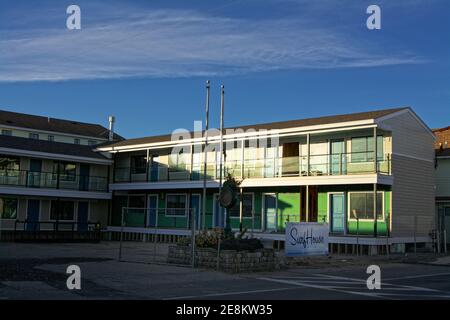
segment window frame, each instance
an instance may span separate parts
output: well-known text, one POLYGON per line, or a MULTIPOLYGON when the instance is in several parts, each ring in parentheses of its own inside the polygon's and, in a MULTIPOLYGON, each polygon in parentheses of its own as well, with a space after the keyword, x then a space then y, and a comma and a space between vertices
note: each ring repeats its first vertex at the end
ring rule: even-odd
MULTIPOLYGON (((356 218, 352 218, 351 215, 351 204, 350 200, 351 194, 355 194, 362 193, 366 194, 369 193, 373 193, 373 191, 351 191, 347 192, 347 205, 346 203, 347 209, 347 215, 348 221, 352 221, 356 222, 357 220, 356 218)), ((377 200, 380 194, 382 195, 382 214, 381 218, 377 218, 377 222, 385 222, 385 217, 386 219, 385 212, 385 191, 377 191, 377 200)), ((370 219, 358 219, 361 223, 361 221, 366 222, 372 222, 375 220, 372 218, 370 219)))
POLYGON ((53 171, 54 179, 58 179, 57 178, 59 174, 59 181, 75 182, 77 179, 76 180, 77 174, 77 164, 76 162, 64 161, 54 161, 53 164, 53 171), (64 172, 60 171, 60 165, 73 165, 75 166, 74 170, 74 174, 67 174, 65 169, 64 168, 64 172), (55 164, 57 168, 57 170, 55 170, 55 164), (70 179, 67 178, 70 177, 70 179))
POLYGON ((7 197, 2 196, 0 198, 3 202, 3 205, 1 209, 2 211, 0 215, 0 219, 3 220, 17 220, 19 211, 19 202, 20 204, 19 198, 11 197, 5 196, 7 197), (11 199, 16 201, 15 217, 11 218, 5 218, 3 217, 5 209, 4 211, 4 207, 5 203, 4 199, 11 199))
MULTIPOLYGON (((255 205, 255 193, 253 192, 243 192, 243 196, 247 195, 251 195, 252 197, 252 210, 256 216, 255 205)), ((227 210, 227 215, 229 215, 230 219, 240 219, 240 215, 236 216, 231 215, 230 209, 227 210)), ((244 212, 246 211, 244 209, 243 211, 243 219, 252 217, 251 213, 250 211, 250 216, 246 216, 244 212)), ((239 199, 236 203, 237 206, 240 202, 239 199)), ((233 209, 232 207, 231 209, 233 209)))
POLYGON ((38 140, 40 139, 40 137, 39 133, 31 132, 29 132, 29 139, 33 139, 38 140))
POLYGON ((188 200, 187 193, 167 193, 165 197, 165 217, 169 217, 167 218, 174 217, 187 217, 188 205, 188 200), (184 213, 183 215, 175 214, 177 215, 169 214, 168 213, 168 209, 183 209, 181 208, 168 208, 168 200, 169 196, 184 196, 185 200, 185 207, 184 213))
MULTIPOLYGON (((373 150, 369 150, 369 140, 374 136, 356 136, 350 138, 350 155, 351 163, 369 163, 375 160, 370 158, 373 156, 373 150), (358 140, 359 139, 365 139, 365 151, 353 151, 354 144, 354 140, 358 140), (354 159, 354 156, 359 154, 363 155, 363 159, 359 160, 354 159)), ((384 143, 384 135, 377 135, 377 147, 376 154, 377 161, 383 161, 385 152, 384 143), (381 148, 379 151, 378 148, 381 148), (378 141, 379 139, 382 141, 378 141), (380 152, 380 156, 378 153, 380 152)))
POLYGON ((69 202, 73 203, 73 216, 72 220, 60 219, 52 219, 53 202, 54 203, 55 203, 59 200, 50 200, 50 211, 49 220, 51 221, 55 221, 72 222, 77 221, 77 211, 75 205, 75 203, 79 203, 77 201, 73 200, 60 200, 60 202, 69 202))
POLYGON ((12 130, 10 129, 2 129, 1 134, 7 136, 12 136, 12 130))
POLYGON ((147 168, 146 168, 148 164, 146 157, 146 155, 133 155, 135 156, 130 156, 130 170, 131 174, 146 174, 147 170, 147 168), (136 163, 134 159, 136 159, 137 158, 143 158, 144 162, 144 166, 142 167, 136 167, 135 164, 136 163), (142 169, 145 171, 141 172, 136 172, 136 168, 142 169))

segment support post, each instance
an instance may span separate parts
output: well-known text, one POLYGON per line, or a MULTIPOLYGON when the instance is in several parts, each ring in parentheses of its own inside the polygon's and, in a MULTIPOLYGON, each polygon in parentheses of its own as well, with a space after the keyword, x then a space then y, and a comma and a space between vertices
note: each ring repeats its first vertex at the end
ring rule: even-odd
POLYGON ((374 236, 376 239, 377 235, 377 185, 375 182, 373 185, 373 211, 374 217, 373 215, 374 223, 374 236))
POLYGON ((146 152, 146 179, 147 183, 149 180, 149 159, 150 155, 149 153, 149 149, 147 149, 146 152))
POLYGON ((309 185, 306 185, 306 195, 305 200, 306 204, 305 202, 306 216, 306 222, 309 222, 310 219, 309 218, 310 213, 308 212, 310 211, 309 208, 309 185))
MULTIPOLYGON (((222 189, 223 173, 223 160, 224 156, 223 143, 223 136, 224 114, 224 85, 221 85, 221 100, 220 121, 220 142, 219 151, 220 155, 219 164, 219 197, 222 189)), ((219 207, 218 227, 223 227, 224 216, 223 215, 223 208, 220 204, 219 207)))
POLYGON ((122 246, 123 238, 124 220, 124 210, 127 208, 122 207, 121 224, 120 235, 119 252, 119 262, 122 261, 122 246))
POLYGON ((309 176, 310 174, 310 135, 308 132, 307 137, 307 166, 306 175, 309 176))
POLYGON ((376 173, 378 172, 378 168, 377 149, 377 127, 373 128, 373 139, 374 153, 374 173, 376 173))
POLYGON ((242 232, 243 228, 243 190, 244 189, 240 188, 240 216, 239 214, 240 220, 240 232, 242 232))
POLYGON ((206 230, 206 191, 207 169, 207 155, 208 133, 208 128, 209 110, 210 88, 210 80, 206 81, 206 110, 205 133, 204 156, 203 184, 202 213, 202 224, 201 228, 206 230))

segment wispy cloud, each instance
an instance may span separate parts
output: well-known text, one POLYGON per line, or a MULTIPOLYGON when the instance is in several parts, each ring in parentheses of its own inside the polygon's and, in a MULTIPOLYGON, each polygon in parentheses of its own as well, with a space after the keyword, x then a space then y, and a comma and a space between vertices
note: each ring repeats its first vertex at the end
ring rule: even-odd
POLYGON ((297 19, 262 20, 257 21, 227 17, 187 10, 163 9, 145 12, 126 9, 120 18, 102 19, 95 22, 84 23, 81 31, 70 31, 63 28, 43 28, 34 30, 4 31, 5 37, 0 42, 0 81, 6 82, 21 81, 48 81, 134 77, 177 77, 227 75, 266 71, 314 68, 337 68, 370 67, 417 63, 422 59, 410 54, 396 53, 385 54, 381 49, 360 41, 352 41, 348 35, 302 23, 297 19))

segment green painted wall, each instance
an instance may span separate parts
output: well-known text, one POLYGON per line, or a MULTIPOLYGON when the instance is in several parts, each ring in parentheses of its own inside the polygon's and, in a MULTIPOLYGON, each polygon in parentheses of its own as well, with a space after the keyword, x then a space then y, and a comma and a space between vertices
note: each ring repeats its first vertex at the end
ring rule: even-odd
POLYGON ((300 192, 284 192, 282 193, 278 193, 278 217, 277 222, 278 230, 284 230, 285 226, 287 222, 300 222, 300 192))
POLYGON ((328 222, 328 194, 325 192, 319 192, 318 195, 318 222, 322 223, 323 222, 328 222))

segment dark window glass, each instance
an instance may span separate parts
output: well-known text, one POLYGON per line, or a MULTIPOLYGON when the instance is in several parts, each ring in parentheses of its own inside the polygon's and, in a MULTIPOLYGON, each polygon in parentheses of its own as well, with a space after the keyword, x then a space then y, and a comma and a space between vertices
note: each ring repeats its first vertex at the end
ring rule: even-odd
POLYGON ((130 194, 129 199, 128 207, 133 208, 145 208, 145 196, 137 195, 131 195, 130 194))
POLYGON ((39 134, 35 133, 29 133, 29 138, 34 139, 39 139, 39 134))
POLYGON ((11 130, 3 129, 2 131, 2 135, 11 136, 12 136, 12 132, 11 130))
POLYGON ((17 212, 18 200, 14 198, 0 198, 0 217, 4 219, 16 219, 17 217, 17 212))
MULTIPOLYGON (((53 172, 55 175, 59 174, 59 177, 60 181, 75 181, 76 179, 76 163, 64 162, 54 162, 53 167, 53 172)), ((57 179, 57 175, 53 178, 57 179)))
POLYGON ((142 155, 143 156, 135 156, 131 157, 131 173, 134 174, 141 174, 146 173, 146 156, 142 155))
MULTIPOLYGON (((250 217, 252 216, 253 206, 253 194, 249 193, 244 193, 243 196, 243 216, 246 217, 250 217)), ((234 207, 228 210, 228 214, 232 217, 239 217, 240 215, 240 201, 237 201, 234 207)))
POLYGON ((54 141, 54 136, 53 135, 49 135, 48 137, 48 141, 52 141, 50 142, 54 141))
POLYGON ((167 196, 167 200, 166 215, 183 216, 187 215, 186 214, 187 195, 186 197, 186 195, 179 194, 181 195, 175 194, 168 194, 167 196))
POLYGON ((52 200, 51 203, 51 211, 50 218, 53 220, 74 220, 74 202, 72 201, 60 201, 52 200))
POLYGON ((11 170, 11 171, 15 170, 19 170, 20 166, 20 159, 15 157, 5 156, 1 156, 0 154, 0 170, 11 170))

